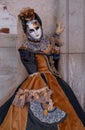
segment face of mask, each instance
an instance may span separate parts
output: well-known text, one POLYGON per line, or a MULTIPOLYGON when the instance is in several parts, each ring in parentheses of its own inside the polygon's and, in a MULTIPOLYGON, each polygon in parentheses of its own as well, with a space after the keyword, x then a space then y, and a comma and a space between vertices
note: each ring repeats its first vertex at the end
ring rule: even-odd
POLYGON ((41 38, 42 34, 42 29, 40 25, 37 20, 34 20, 27 22, 27 34, 30 36, 32 36, 30 37, 36 40, 39 40, 41 38))

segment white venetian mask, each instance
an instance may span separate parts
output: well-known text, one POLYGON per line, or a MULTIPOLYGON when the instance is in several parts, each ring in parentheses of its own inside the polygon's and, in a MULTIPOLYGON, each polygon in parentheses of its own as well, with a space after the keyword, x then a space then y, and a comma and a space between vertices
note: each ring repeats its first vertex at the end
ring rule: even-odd
POLYGON ((28 21, 27 24, 27 34, 31 36, 33 39, 37 40, 41 38, 42 34, 42 29, 38 21, 36 20, 31 20, 33 21, 28 21))

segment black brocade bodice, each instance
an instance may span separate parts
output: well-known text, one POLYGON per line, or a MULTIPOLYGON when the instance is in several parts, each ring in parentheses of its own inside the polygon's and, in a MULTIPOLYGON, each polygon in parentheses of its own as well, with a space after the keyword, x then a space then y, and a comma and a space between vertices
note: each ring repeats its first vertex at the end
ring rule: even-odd
POLYGON ((32 74, 38 71, 36 57, 35 59, 35 54, 34 53, 27 51, 29 50, 19 49, 20 56, 21 60, 24 65, 26 69, 29 74, 32 74))

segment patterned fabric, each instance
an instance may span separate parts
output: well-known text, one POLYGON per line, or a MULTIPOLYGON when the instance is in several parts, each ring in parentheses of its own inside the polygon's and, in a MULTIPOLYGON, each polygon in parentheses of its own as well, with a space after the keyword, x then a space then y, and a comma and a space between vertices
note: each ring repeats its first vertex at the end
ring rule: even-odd
POLYGON ((28 73, 28 74, 32 74, 38 72, 37 59, 36 61, 35 54, 34 53, 27 51, 29 50, 19 49, 20 57, 22 62, 26 69, 28 73))
POLYGON ((34 51, 42 51, 47 49, 50 44, 50 42, 47 36, 44 35, 41 40, 42 41, 36 42, 32 41, 34 42, 30 41, 26 41, 25 43, 22 44, 25 46, 30 49, 34 51))
POLYGON ((40 103, 42 103, 49 102, 51 97, 52 91, 53 90, 50 90, 47 86, 40 89, 36 90, 30 90, 26 89, 22 90, 24 89, 19 89, 18 92, 17 92, 12 104, 16 106, 23 107, 27 102, 36 101, 40 103))
POLYGON ((39 120, 44 123, 50 124, 54 124, 57 123, 55 124, 59 123, 65 119, 66 115, 66 113, 58 108, 53 108, 53 110, 47 112, 49 113, 46 115, 43 114, 44 109, 42 105, 38 102, 30 102, 30 109, 34 116, 39 120))
POLYGON ((48 125, 44 123, 39 121, 40 120, 36 120, 36 119, 31 112, 28 112, 28 117, 27 121, 26 130, 59 130, 57 125, 56 124, 50 125, 52 124, 48 124, 48 125))

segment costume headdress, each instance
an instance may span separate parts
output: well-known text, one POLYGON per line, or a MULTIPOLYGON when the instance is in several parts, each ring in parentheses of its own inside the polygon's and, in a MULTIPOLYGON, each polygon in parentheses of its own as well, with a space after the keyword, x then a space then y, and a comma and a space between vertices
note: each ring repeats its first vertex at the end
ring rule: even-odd
POLYGON ((26 24, 28 21, 37 20, 38 20, 38 21, 41 27, 42 25, 42 23, 40 18, 37 13, 34 12, 34 9, 28 8, 26 8, 22 10, 18 16, 21 21, 23 28, 25 34, 26 32, 26 24))

